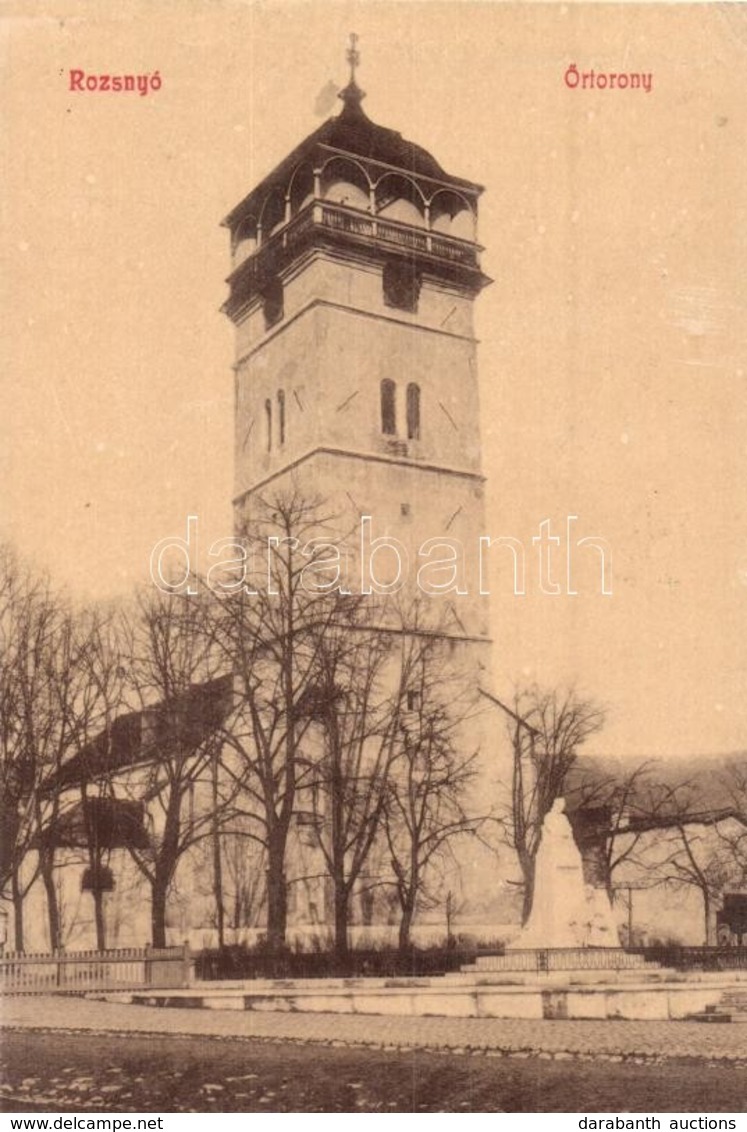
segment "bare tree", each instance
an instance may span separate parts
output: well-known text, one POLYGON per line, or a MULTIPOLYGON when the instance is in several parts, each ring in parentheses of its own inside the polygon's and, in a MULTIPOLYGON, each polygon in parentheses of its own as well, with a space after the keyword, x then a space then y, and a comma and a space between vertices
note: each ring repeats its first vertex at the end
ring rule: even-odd
POLYGON ((123 664, 123 650, 127 642, 122 632, 124 622, 118 609, 100 606, 85 611, 79 622, 80 644, 75 667, 79 674, 80 688, 76 703, 78 723, 78 745, 81 752, 79 782, 88 867, 84 874, 84 884, 93 901, 97 949, 104 950, 107 944, 104 897, 115 882, 108 865, 111 851, 120 832, 112 781, 117 772, 116 753, 113 748, 114 723, 124 706, 127 687, 127 671, 123 664), (95 752, 94 759, 85 756, 95 752))
POLYGON ((677 890, 694 888, 701 896, 703 910, 704 944, 709 945, 715 943, 715 917, 716 903, 735 874, 733 858, 713 827, 682 821, 662 836, 662 847, 666 855, 654 873, 658 881, 677 890))
POLYGON ((711 799, 711 804, 704 803, 702 782, 689 778, 655 790, 656 806, 647 808, 641 800, 628 817, 628 828, 635 834, 648 833, 638 854, 638 864, 652 884, 664 885, 677 890, 695 889, 699 894, 703 907, 704 943, 715 943, 715 905, 729 883, 738 884, 745 878, 744 863, 740 861, 739 850, 741 824, 737 793, 730 798, 723 788, 728 783, 738 791, 739 781, 738 774, 731 778, 727 772, 711 799))
POLYGON ((614 874, 624 868, 626 878, 635 878, 635 887, 652 888, 662 884, 677 890, 696 889, 703 900, 705 942, 714 942, 714 906, 728 883, 740 886, 747 877, 747 805, 745 765, 735 759, 723 772, 709 775, 707 787, 700 776, 688 778, 678 777, 653 760, 633 767, 620 766, 616 773, 597 774, 592 766, 576 767, 568 794, 576 836, 583 848, 602 862, 603 879, 611 890, 614 874))
POLYGON ((32 573, 7 543, 0 546, 0 754, 2 761, 0 880, 4 894, 9 893, 14 912, 15 951, 24 951, 24 900, 39 873, 39 860, 30 870, 27 864, 38 834, 38 789, 49 768, 43 764, 36 736, 37 716, 46 688, 46 671, 56 612, 48 580, 32 573))
POLYGON ((512 748, 511 798, 499 819, 507 845, 516 852, 523 879, 523 898, 522 921, 526 922, 531 910, 534 891, 535 865, 544 819, 556 799, 566 793, 570 771, 577 759, 579 748, 603 727, 604 710, 592 701, 581 698, 575 691, 544 690, 534 686, 516 694, 511 708, 496 701, 508 716, 508 727, 512 748))
POLYGON ((342 960, 347 954, 351 896, 369 858, 383 816, 390 773, 397 749, 400 718, 404 701, 405 673, 392 668, 394 638, 385 630, 347 624, 327 633, 320 643, 320 656, 311 714, 320 726, 320 745, 309 761, 311 802, 319 835, 319 846, 333 887, 335 952, 342 960))
POLYGON ((254 839, 237 832, 235 827, 240 824, 235 817, 230 821, 231 829, 221 827, 219 835, 220 869, 220 892, 216 886, 215 862, 216 846, 213 837, 202 846, 195 877, 196 892, 213 897, 214 910, 211 922, 216 929, 219 947, 225 946, 226 938, 235 940, 242 929, 258 927, 266 905, 265 882, 266 858, 264 847, 254 839), (218 905, 219 898, 223 909, 223 940, 221 935, 218 905))
POLYGON ((55 866, 58 825, 64 809, 72 804, 59 785, 59 773, 68 758, 83 744, 88 730, 101 713, 100 687, 92 681, 90 660, 94 620, 85 610, 78 610, 53 590, 46 576, 34 574, 6 546, 0 554, 0 621, 3 643, 0 665, 0 749, 2 753, 3 795, 2 883, 10 885, 15 914, 16 950, 23 950, 23 900, 38 876, 44 884, 48 913, 50 945, 54 950, 61 945, 61 928, 55 866))
POLYGON ((254 845, 250 852, 246 852, 246 842, 234 836, 229 835, 224 838, 224 850, 225 870, 227 877, 227 897, 229 926, 234 933, 245 927, 255 928, 258 924, 266 903, 265 881, 265 853, 262 847, 254 845))
POLYGON ((47 643, 43 691, 34 705, 34 738, 39 762, 47 768, 35 796, 38 862, 48 910, 50 945, 53 951, 62 945, 57 884, 55 875, 58 823, 63 815, 74 803, 58 785, 58 774, 67 759, 84 743, 88 727, 99 714, 98 690, 88 680, 91 643, 91 622, 87 612, 58 606, 51 635, 47 643))
POLYGON ((128 641, 128 680, 139 710, 132 722, 141 731, 134 748, 138 753, 130 791, 149 805, 153 821, 147 848, 129 845, 133 858, 150 885, 152 940, 154 947, 165 947, 167 901, 181 857, 193 846, 215 832, 216 810, 229 810, 232 797, 231 788, 216 798, 210 791, 211 769, 216 744, 222 743, 221 725, 230 699, 230 678, 226 679, 216 652, 203 598, 174 596, 152 591, 139 597, 134 618, 123 625, 128 641))
POLYGON ((724 793, 725 809, 720 815, 722 819, 717 827, 720 836, 732 860, 736 882, 742 887, 747 885, 747 758, 732 759, 720 776, 720 785, 724 793))
POLYGON ((706 785, 701 776, 666 783, 653 780, 647 791, 639 791, 621 825, 621 844, 633 847, 631 858, 652 884, 664 884, 677 890, 696 889, 703 904, 704 942, 709 945, 716 942, 716 906, 728 886, 741 887, 747 882, 747 771, 743 760, 733 759, 722 772, 714 771, 706 785))
POLYGON ((429 871, 449 853, 456 838, 476 834, 486 818, 469 812, 469 793, 476 776, 479 751, 462 751, 463 729, 475 707, 460 674, 450 670, 440 638, 429 634, 406 637, 402 646, 409 655, 402 664, 407 679, 399 689, 404 698, 398 717, 398 735, 385 793, 384 828, 400 911, 399 948, 405 951, 410 945, 411 926, 419 903, 427 899, 429 871))
POLYGON ((566 797, 576 839, 585 856, 593 857, 599 880, 611 895, 616 874, 623 868, 648 872, 647 848, 653 831, 667 830, 683 813, 680 798, 684 783, 666 781, 656 760, 648 760, 632 765, 621 764, 615 771, 600 773, 591 761, 583 766, 580 759, 572 770, 567 783, 566 797))
POLYGON ((335 533, 320 500, 309 499, 293 489, 256 502, 239 535, 250 569, 247 576, 243 569, 237 585, 223 587, 215 634, 226 664, 235 675, 236 709, 223 738, 233 755, 225 760, 226 771, 241 794, 239 834, 264 847, 266 864, 267 940, 273 950, 285 944, 287 921, 287 848, 300 783, 309 768, 301 753, 314 721, 313 705, 317 702, 322 649, 334 627, 351 616, 357 602, 334 584, 335 533))

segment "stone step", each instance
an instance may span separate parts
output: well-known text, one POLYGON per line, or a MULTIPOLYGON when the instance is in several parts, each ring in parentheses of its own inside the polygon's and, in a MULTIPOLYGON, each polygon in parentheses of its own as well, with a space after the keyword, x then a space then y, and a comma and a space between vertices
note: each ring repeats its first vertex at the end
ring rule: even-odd
POLYGON ((687 1021, 703 1023, 714 1023, 719 1024, 732 1022, 732 1017, 730 1014, 716 1010, 684 1016, 684 1020, 687 1021))
POLYGON ((733 1020, 740 1021, 747 1021, 747 993, 736 991, 726 991, 721 996, 718 1007, 719 1010, 729 1013, 733 1020))

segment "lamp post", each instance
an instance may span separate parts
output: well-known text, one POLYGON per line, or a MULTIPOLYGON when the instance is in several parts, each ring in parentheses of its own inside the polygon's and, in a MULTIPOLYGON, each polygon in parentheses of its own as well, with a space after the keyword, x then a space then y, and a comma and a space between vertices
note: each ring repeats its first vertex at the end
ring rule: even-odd
POLYGON ((640 882, 626 881, 612 886, 613 893, 623 892, 627 894, 627 944, 628 948, 633 947, 633 891, 642 890, 651 886, 640 882))

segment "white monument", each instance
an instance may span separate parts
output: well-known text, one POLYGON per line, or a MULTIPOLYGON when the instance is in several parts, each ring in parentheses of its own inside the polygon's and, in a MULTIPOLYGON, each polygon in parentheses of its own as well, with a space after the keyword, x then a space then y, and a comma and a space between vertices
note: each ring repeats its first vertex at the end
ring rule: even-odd
POLYGON ((514 948, 537 948, 619 947, 619 940, 610 902, 606 891, 585 884, 581 854, 575 842, 570 823, 565 813, 565 799, 557 798, 544 820, 536 860, 533 902, 529 919, 519 935, 510 946, 514 948))

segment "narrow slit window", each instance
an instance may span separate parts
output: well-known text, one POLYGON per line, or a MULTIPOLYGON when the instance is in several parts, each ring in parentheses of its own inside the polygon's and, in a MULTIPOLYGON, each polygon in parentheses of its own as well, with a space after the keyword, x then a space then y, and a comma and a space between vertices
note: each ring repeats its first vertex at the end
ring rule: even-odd
POLYGON ((420 420, 421 412, 421 394, 419 385, 415 383, 410 383, 407 387, 406 401, 407 423, 407 433, 408 439, 416 440, 420 440, 421 424, 420 420))
POLYGON ((396 387, 394 381, 385 378, 381 383, 381 426, 382 432, 386 435, 396 435, 396 387))
POLYGON ((286 435, 286 407, 284 390, 280 389, 277 394, 278 410, 278 426, 279 444, 284 446, 286 435))
POLYGON ((270 399, 265 400, 265 411, 266 441, 267 451, 270 452, 272 448, 272 404, 270 399))
POLYGON ((421 695, 419 691, 414 689, 408 689, 406 695, 407 711, 412 712, 420 711, 421 705, 421 695))

